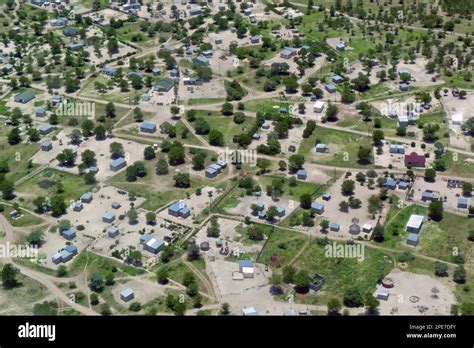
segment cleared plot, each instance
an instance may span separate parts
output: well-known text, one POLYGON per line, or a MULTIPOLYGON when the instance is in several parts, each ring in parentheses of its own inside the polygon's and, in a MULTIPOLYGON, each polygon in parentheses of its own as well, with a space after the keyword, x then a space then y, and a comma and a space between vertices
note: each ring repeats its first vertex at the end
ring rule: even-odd
POLYGON ((66 202, 73 200, 77 200, 82 194, 90 190, 94 185, 86 185, 83 178, 78 175, 71 174, 54 169, 48 168, 24 182, 16 188, 16 191, 20 197, 23 197, 25 206, 33 209, 37 208, 32 203, 35 198, 39 196, 46 197, 50 197, 55 194, 59 194, 63 196, 66 202))
POLYGON ((465 256, 471 254, 474 246, 467 239, 469 231, 474 228, 474 221, 464 217, 444 212, 443 218, 440 222, 428 221, 425 222, 420 232, 420 244, 415 248, 407 246, 406 241, 408 234, 406 230, 406 224, 412 214, 427 215, 427 208, 416 205, 411 205, 401 210, 395 206, 392 206, 385 228, 383 246, 393 248, 410 250, 428 256, 451 262, 453 262, 453 250, 457 249, 460 255, 465 256))
POLYGON ((337 166, 338 167, 357 167, 366 168, 369 166, 359 163, 357 154, 360 146, 369 147, 371 146, 369 137, 332 129, 317 127, 313 134, 308 138, 303 139, 298 152, 300 155, 304 155, 307 160, 314 163, 337 166), (318 143, 323 143, 328 145, 329 151, 325 153, 316 153, 315 146, 318 143))

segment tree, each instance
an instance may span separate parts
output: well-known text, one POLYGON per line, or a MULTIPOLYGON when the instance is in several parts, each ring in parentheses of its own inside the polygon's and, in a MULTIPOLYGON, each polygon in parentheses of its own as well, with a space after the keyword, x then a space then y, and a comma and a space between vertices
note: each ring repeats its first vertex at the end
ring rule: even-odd
POLYGON ((60 278, 65 277, 67 274, 67 267, 63 265, 60 265, 57 270, 56 272, 56 276, 60 278))
POLYGON ((360 146, 357 154, 359 162, 363 164, 367 164, 371 162, 371 157, 372 151, 370 147, 368 147, 360 146))
POLYGON ((222 114, 227 116, 232 114, 234 109, 233 104, 227 102, 222 105, 222 111, 221 109, 222 114))
POLYGON ((328 220, 324 219, 320 222, 320 226, 323 231, 327 231, 327 228, 328 230, 330 224, 328 220))
POLYGON ((89 288, 93 291, 98 293, 102 292, 105 287, 104 281, 100 273, 98 272, 94 272, 91 276, 89 280, 89 288))
POLYGON ((301 293, 307 293, 309 289, 310 282, 308 274, 304 271, 303 270, 294 275, 294 280, 295 288, 296 292, 301 293))
POLYGON ((301 208, 306 209, 310 209, 311 207, 312 202, 312 198, 311 194, 307 193, 305 193, 300 196, 300 204, 301 208))
POLYGON ((436 173, 435 169, 431 168, 427 168, 425 171, 424 177, 426 181, 433 182, 434 182, 436 177, 436 173))
POLYGON ((169 245, 166 245, 161 252, 160 257, 161 261, 164 263, 168 263, 173 257, 175 253, 173 247, 169 245))
POLYGON ((132 208, 127 212, 127 216, 129 220, 129 223, 132 224, 136 222, 138 217, 138 214, 136 210, 132 208))
POLYGON ((110 102, 106 104, 105 111, 106 117, 113 118, 116 116, 116 111, 114 103, 110 102))
POLYGON ((111 154, 112 159, 116 159, 125 156, 125 152, 122 144, 117 142, 112 142, 109 147, 109 150, 111 154))
POLYGON ((107 303, 103 303, 100 307, 100 311, 101 315, 105 316, 109 316, 113 314, 112 313, 110 307, 107 303))
POLYGON ((74 153, 72 149, 65 149, 60 153, 58 154, 56 158, 59 162, 61 166, 65 166, 70 167, 74 166, 76 158, 76 153, 74 153))
POLYGON ((373 237, 376 242, 382 242, 384 239, 384 230, 383 225, 381 225, 378 221, 375 227, 374 226, 373 237))
POLYGON ((55 196, 51 197, 50 203, 50 207, 53 216, 59 216, 65 213, 67 208, 67 206, 65 202, 63 197, 59 195, 53 195, 55 196))
POLYGON ((175 186, 179 188, 187 188, 191 186, 189 173, 178 172, 180 173, 176 173, 173 177, 173 180, 175 180, 175 186))
POLYGON ((296 271, 293 266, 289 265, 284 267, 282 272, 283 276, 283 281, 288 284, 293 283, 295 274, 296 274, 296 271))
POLYGON ((301 168, 304 164, 305 160, 304 156, 295 154, 290 156, 288 166, 289 170, 294 173, 295 172, 301 168))
POLYGON ((87 137, 93 134, 94 124, 95 123, 91 120, 87 119, 81 123, 81 129, 84 136, 87 137))
POLYGON ((42 213, 44 210, 45 205, 46 201, 45 197, 39 196, 33 200, 33 204, 34 204, 36 208, 35 211, 39 213, 42 213))
POLYGON ((15 186, 13 182, 9 180, 5 179, 4 179, 0 181, 0 191, 2 191, 2 197, 7 200, 11 200, 12 199, 15 197, 14 192, 15 186))
POLYGON ((435 270, 435 275, 441 277, 447 276, 448 274, 448 265, 444 263, 437 261, 434 266, 435 270))
POLYGON ((378 307, 380 303, 378 299, 376 298, 371 294, 367 294, 366 299, 365 297, 365 302, 367 313, 371 315, 375 314, 378 312, 377 307, 378 307))
POLYGON ((12 264, 8 263, 3 266, 1 274, 2 284, 5 289, 11 289, 17 286, 18 284, 16 277, 19 271, 12 264))
POLYGON ((83 164, 87 167, 90 167, 95 165, 97 161, 96 162, 96 157, 95 152, 89 149, 85 149, 82 153, 81 156, 81 160, 83 164))
POLYGON ((375 195, 373 195, 369 198, 368 203, 368 211, 373 217, 374 218, 376 213, 377 214, 382 210, 383 206, 381 199, 377 196, 375 195))
POLYGON ((339 207, 340 211, 344 212, 348 212, 349 210, 349 203, 346 201, 342 201, 339 203, 339 207))
POLYGON ((43 231, 39 229, 35 229, 27 236, 26 240, 29 244, 39 246, 43 243, 44 233, 43 231))
POLYGON ((22 139, 21 138, 20 131, 18 127, 15 127, 9 132, 8 137, 8 143, 11 145, 15 145, 20 143, 22 139))
POLYGON ((453 281, 459 284, 464 284, 466 281, 466 271, 463 265, 458 265, 453 274, 453 281))
POLYGON ((184 148, 182 144, 178 142, 174 142, 171 146, 169 151, 168 154, 168 160, 169 164, 175 166, 184 163, 185 159, 185 152, 184 148))
POLYGON ((374 130, 372 135, 373 141, 376 146, 380 146, 382 143, 383 138, 384 140, 384 132, 381 130, 374 130))
POLYGON ((156 221, 156 213, 154 212, 147 212, 146 215, 146 220, 148 224, 154 224, 156 221))
POLYGON ((328 311, 328 315, 334 316, 335 315, 339 315, 339 312, 342 306, 342 305, 338 299, 337 298, 333 298, 328 301, 327 306, 328 311))
POLYGON ((350 307, 359 307, 363 305, 363 299, 362 295, 358 289, 354 287, 350 287, 344 291, 343 300, 345 306, 350 307))
POLYGON ((463 196, 471 196, 472 190, 473 190, 473 186, 472 184, 468 182, 464 182, 462 186, 462 192, 463 196))
POLYGON ((209 141, 210 145, 217 146, 223 146, 224 144, 224 137, 223 133, 218 130, 214 129, 209 132, 209 141))
POLYGON ((355 186, 355 182, 352 180, 344 180, 341 186, 341 191, 343 195, 352 195, 354 192, 355 186))
POLYGON ((230 305, 226 302, 227 303, 223 303, 220 310, 220 315, 229 315, 230 313, 230 305))
POLYGON ((166 267, 162 267, 157 273, 157 281, 161 284, 166 284, 168 283, 169 273, 167 268, 166 267))
POLYGON ((444 210, 442 201, 436 200, 430 203, 428 210, 428 214, 431 219, 435 221, 441 221, 443 218, 443 212, 444 210))
POLYGON ((159 175, 167 175, 169 172, 168 168, 168 164, 165 158, 160 158, 157 163, 156 168, 156 174, 159 175))

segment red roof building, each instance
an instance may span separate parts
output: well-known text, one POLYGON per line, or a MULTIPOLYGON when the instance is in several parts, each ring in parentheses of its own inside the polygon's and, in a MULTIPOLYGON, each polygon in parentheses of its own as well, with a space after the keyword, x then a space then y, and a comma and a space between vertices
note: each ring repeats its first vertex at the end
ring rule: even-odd
POLYGON ((405 166, 418 167, 424 167, 426 163, 426 157, 422 155, 419 155, 415 152, 413 152, 408 155, 405 155, 404 162, 405 162, 405 166))

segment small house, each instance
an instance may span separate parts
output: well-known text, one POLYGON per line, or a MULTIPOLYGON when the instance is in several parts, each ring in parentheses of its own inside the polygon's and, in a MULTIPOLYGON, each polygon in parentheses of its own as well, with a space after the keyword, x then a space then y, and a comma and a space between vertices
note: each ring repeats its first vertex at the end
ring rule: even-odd
POLYGON ((408 91, 409 87, 410 86, 406 83, 400 83, 399 86, 400 91, 408 91))
POLYGON ((120 231, 119 230, 118 228, 114 226, 110 226, 107 230, 107 236, 111 237, 109 238, 114 238, 118 236, 120 231))
POLYGON ((401 144, 390 144, 389 148, 389 152, 391 153, 400 154, 405 154, 405 145, 401 144))
POLYGON ((277 215, 278 217, 282 217, 284 216, 286 212, 284 207, 280 206, 278 206, 277 209, 277 215))
POLYGON ((127 302, 133 299, 134 299, 134 292, 132 289, 128 288, 125 289, 120 292, 120 297, 122 301, 127 302))
POLYGON ((258 35, 254 35, 256 36, 252 36, 250 39, 250 42, 253 44, 258 44, 260 41, 260 36, 258 35))
POLYGON ((397 183, 395 179, 389 177, 389 178, 386 179, 385 186, 389 189, 393 190, 397 188, 396 187, 397 183))
POLYGON ((89 167, 89 172, 95 174, 97 174, 99 170, 100 169, 96 166, 93 166, 89 167))
POLYGON ((457 207, 463 209, 467 209, 469 205, 469 198, 467 197, 462 196, 458 198, 457 207))
MULTIPOLYGON (((173 87, 175 83, 176 82, 172 79, 168 78, 163 77, 165 78, 161 78, 154 83, 154 90, 160 92, 166 92, 170 91, 173 87)), ((177 72, 178 75, 176 76, 179 76, 179 72, 177 72)), ((171 70, 170 73, 171 75, 171 70)))
POLYGON ((202 7, 198 6, 199 7, 195 7, 191 9, 190 10, 189 12, 191 16, 200 15, 202 12, 202 7))
POLYGON ((46 109, 42 107, 39 107, 35 109, 35 116, 38 117, 45 117, 46 115, 46 109))
POLYGON ((257 316, 259 315, 257 311, 254 307, 245 307, 247 308, 243 308, 242 311, 244 316, 257 316))
POLYGON ((331 93, 335 93, 336 91, 336 87, 333 85, 329 83, 325 83, 327 84, 324 84, 324 88, 325 88, 327 92, 331 93))
POLYGON ((181 217, 186 218, 190 215, 190 211, 189 209, 184 202, 178 201, 169 206, 168 211, 169 214, 176 217, 181 217))
POLYGON ((115 172, 125 167, 126 166, 126 162, 124 158, 120 157, 116 159, 111 161, 110 164, 110 170, 114 171, 115 172))
POLYGON ((339 42, 336 46, 336 50, 339 51, 345 51, 346 46, 344 42, 339 42))
POLYGON ((323 194, 322 197, 323 200, 328 201, 331 199, 331 194, 328 192, 327 192, 323 194))
POLYGON ((405 190, 409 187, 409 183, 405 181, 400 181, 398 185, 399 189, 404 190, 405 190))
POLYGON ((324 205, 321 203, 317 202, 313 202, 311 205, 311 208, 315 213, 320 215, 324 213, 324 205))
POLYGON ((142 122, 140 125, 140 130, 141 132, 150 133, 155 133, 157 129, 157 127, 155 123, 149 122, 142 122))
POLYGON ((101 71, 102 73, 106 75, 111 76, 115 75, 117 71, 117 68, 111 67, 104 67, 101 71))
POLYGON ((407 237, 407 244, 413 246, 417 246, 419 242, 419 234, 413 233, 409 233, 407 237))
POLYGON ((221 37, 217 37, 217 39, 216 37, 214 41, 215 43, 216 44, 222 44, 223 41, 221 37))
POLYGON ((68 240, 71 240, 75 238, 76 236, 76 230, 73 228, 69 228, 69 229, 61 231, 60 234, 63 237, 68 240))
POLYGON ((79 212, 82 211, 83 207, 83 203, 79 201, 76 201, 74 204, 73 209, 75 212, 79 212))
POLYGON ((381 286, 376 290, 376 294, 375 295, 377 299, 384 300, 388 300, 389 294, 389 293, 388 289, 387 289, 382 286, 381 286))
POLYGON ((265 208, 265 204, 262 202, 258 202, 254 203, 255 205, 256 207, 257 205, 257 211, 263 211, 265 208))
POLYGON ((323 101, 316 101, 313 107, 314 111, 314 112, 319 113, 320 113, 324 110, 325 104, 323 101))
POLYGON ((49 124, 42 124, 38 129, 38 130, 41 135, 46 135, 52 132, 54 128, 55 127, 49 124))
POLYGON ((46 140, 41 143, 41 150, 44 151, 49 151, 53 148, 52 143, 50 140, 46 140))
POLYGON ((111 205, 112 209, 118 210, 116 209, 119 209, 121 206, 121 204, 117 202, 113 202, 111 205))
POLYGON ((106 223, 113 223, 111 222, 115 221, 115 214, 112 212, 106 212, 102 217, 102 221, 106 223))
POLYGON ((202 56, 199 56, 194 59, 194 63, 195 63, 202 66, 208 66, 210 63, 208 58, 204 56, 200 55, 202 56))
POLYGON ((280 57, 284 59, 288 59, 292 57, 297 53, 296 49, 292 48, 286 48, 280 53, 280 57))
POLYGON ((362 231, 366 233, 370 233, 372 230, 372 225, 368 223, 364 224, 362 227, 362 231))
POLYGON ((152 74, 155 76, 161 75, 161 69, 157 68, 153 68, 152 70, 152 74))
POLYGON ((252 260, 240 260, 239 263, 239 272, 243 274, 244 276, 244 278, 253 278, 254 276, 254 265, 252 260))
POLYGON ((330 231, 337 232, 340 230, 340 225, 336 223, 331 223, 330 226, 330 231))
POLYGON ((331 82, 338 84, 342 82, 343 82, 343 78, 342 77, 338 75, 334 75, 331 80, 333 81, 331 82))
POLYGON ((327 145, 322 143, 318 143, 315 148, 316 150, 316 152, 323 153, 325 153, 328 149, 327 145))
POLYGON ((208 178, 212 178, 216 177, 219 173, 219 171, 213 168, 209 167, 208 167, 205 172, 205 176, 208 178))
POLYGON ((438 194, 437 193, 430 190, 424 190, 426 191, 422 192, 421 200, 424 201, 434 201, 439 199, 440 198, 438 194))
POLYGON ((36 94, 34 90, 30 89, 26 89, 26 90, 19 94, 18 94, 14 97, 14 101, 20 103, 25 104, 35 98, 36 94))
POLYGON ((416 215, 415 214, 411 215, 408 222, 407 221, 406 230, 410 233, 415 233, 415 234, 419 233, 423 224, 424 220, 424 216, 420 215, 416 215))
POLYGON ((307 176, 307 172, 306 170, 302 168, 303 169, 299 169, 296 174, 297 178, 297 179, 302 180, 306 180, 307 176))
POLYGON ((144 244, 144 249, 152 253, 156 254, 160 251, 162 250, 165 245, 165 243, 163 239, 153 237, 150 239, 145 243, 144 244))
POLYGON ((262 129, 267 130, 271 127, 270 126, 269 123, 265 122, 261 127, 262 129))
POLYGON ((91 192, 87 192, 83 194, 80 198, 81 202, 84 203, 90 203, 92 201, 93 197, 92 193, 91 192))

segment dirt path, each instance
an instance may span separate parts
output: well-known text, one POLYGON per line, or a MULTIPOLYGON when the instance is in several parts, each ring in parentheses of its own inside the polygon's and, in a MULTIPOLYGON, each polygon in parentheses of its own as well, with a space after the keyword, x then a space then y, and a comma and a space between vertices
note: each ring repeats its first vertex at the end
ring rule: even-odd
POLYGON ((185 252, 181 258, 181 259, 186 266, 202 281, 205 287, 211 301, 212 302, 217 302, 217 298, 216 294, 212 285, 206 277, 202 275, 202 273, 190 262, 186 259, 187 255, 185 252))

